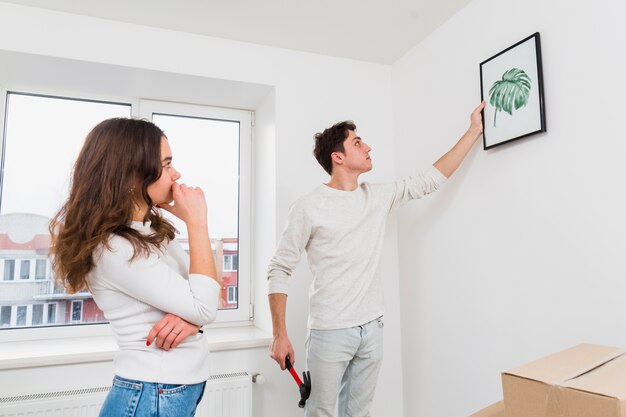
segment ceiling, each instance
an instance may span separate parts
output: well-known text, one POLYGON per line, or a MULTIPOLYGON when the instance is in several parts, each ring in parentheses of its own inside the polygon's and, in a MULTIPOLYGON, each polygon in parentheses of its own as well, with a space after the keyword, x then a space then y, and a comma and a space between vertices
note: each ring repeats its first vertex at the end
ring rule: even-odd
POLYGON ((131 0, 0 0, 5 2, 136 24, 264 45, 385 64, 391 64, 422 40, 472 0, 220 0, 131 0))

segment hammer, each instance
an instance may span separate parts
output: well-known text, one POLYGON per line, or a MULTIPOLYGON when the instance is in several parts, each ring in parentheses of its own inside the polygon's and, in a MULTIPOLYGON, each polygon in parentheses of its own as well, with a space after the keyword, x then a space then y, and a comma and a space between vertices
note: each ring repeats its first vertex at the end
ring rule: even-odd
POLYGON ((298 404, 299 408, 304 408, 306 401, 309 397, 311 392, 311 380, 309 371, 305 371, 302 373, 304 381, 303 383, 294 368, 293 368, 288 355, 285 359, 285 363, 286 367, 289 371, 297 384, 299 388, 300 394, 300 400, 298 404))

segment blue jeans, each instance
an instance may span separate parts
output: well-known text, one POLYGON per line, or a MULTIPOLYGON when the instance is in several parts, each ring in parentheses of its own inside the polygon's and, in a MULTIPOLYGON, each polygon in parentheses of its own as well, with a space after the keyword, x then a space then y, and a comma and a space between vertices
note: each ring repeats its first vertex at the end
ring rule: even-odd
POLYGON ((307 365, 311 375, 312 388, 310 397, 306 404, 304 417, 367 417, 372 403, 383 354, 383 324, 382 317, 359 326, 334 330, 310 330, 307 345, 307 365))
POLYGON ((107 396, 99 414, 100 417, 191 417, 195 415, 196 408, 202 398, 204 392, 205 382, 191 385, 151 383, 127 379, 115 375, 111 390, 107 396))

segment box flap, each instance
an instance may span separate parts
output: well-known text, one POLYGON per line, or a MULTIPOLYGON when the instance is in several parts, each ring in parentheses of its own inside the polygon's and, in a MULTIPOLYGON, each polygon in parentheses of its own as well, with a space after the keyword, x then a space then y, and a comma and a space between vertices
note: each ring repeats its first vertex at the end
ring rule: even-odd
POLYGON ((589 372, 570 380, 563 382, 562 386, 611 397, 621 400, 626 399, 626 356, 622 355, 589 372))
POLYGON ((504 404, 502 400, 498 402, 493 404, 473 414, 468 417, 504 417, 504 404))
POLYGON ((607 346, 587 344, 581 344, 548 356, 503 373, 543 382, 554 385, 563 383, 586 373, 617 357, 626 353, 626 350, 607 346))

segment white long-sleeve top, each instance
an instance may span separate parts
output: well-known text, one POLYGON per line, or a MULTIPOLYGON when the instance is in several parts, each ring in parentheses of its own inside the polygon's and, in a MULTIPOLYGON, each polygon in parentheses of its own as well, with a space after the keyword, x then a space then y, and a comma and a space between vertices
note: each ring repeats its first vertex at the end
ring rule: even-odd
POLYGON ((308 261, 313 277, 309 290, 309 309, 308 328, 324 330, 346 328, 363 324, 384 315, 382 278, 378 269, 387 218, 390 211, 405 202, 422 197, 437 190, 447 178, 433 166, 426 171, 398 182, 376 184, 362 183, 353 191, 342 191, 323 185, 299 199, 291 206, 286 225, 268 269, 268 293, 288 293, 289 279, 301 256, 302 251, 306 249, 308 261))
MULTIPOLYGON (((114 372, 121 377, 149 382, 177 384, 189 384, 203 382, 210 376, 208 342, 203 334, 188 337, 177 347, 168 351, 157 348, 155 344, 146 347, 147 335, 153 325, 167 313, 172 313, 194 324, 203 325, 212 322, 216 317, 220 287, 214 279, 200 274, 189 274, 189 256, 175 239, 166 244, 162 250, 152 250, 148 256, 140 255, 131 261, 134 252, 131 243, 121 236, 112 235, 109 241, 110 250, 103 245, 94 252, 95 266, 88 276, 89 287, 95 301, 109 321, 119 348, 114 360, 114 372)), ((149 223, 132 222, 132 227, 144 234, 153 233, 149 223)))

